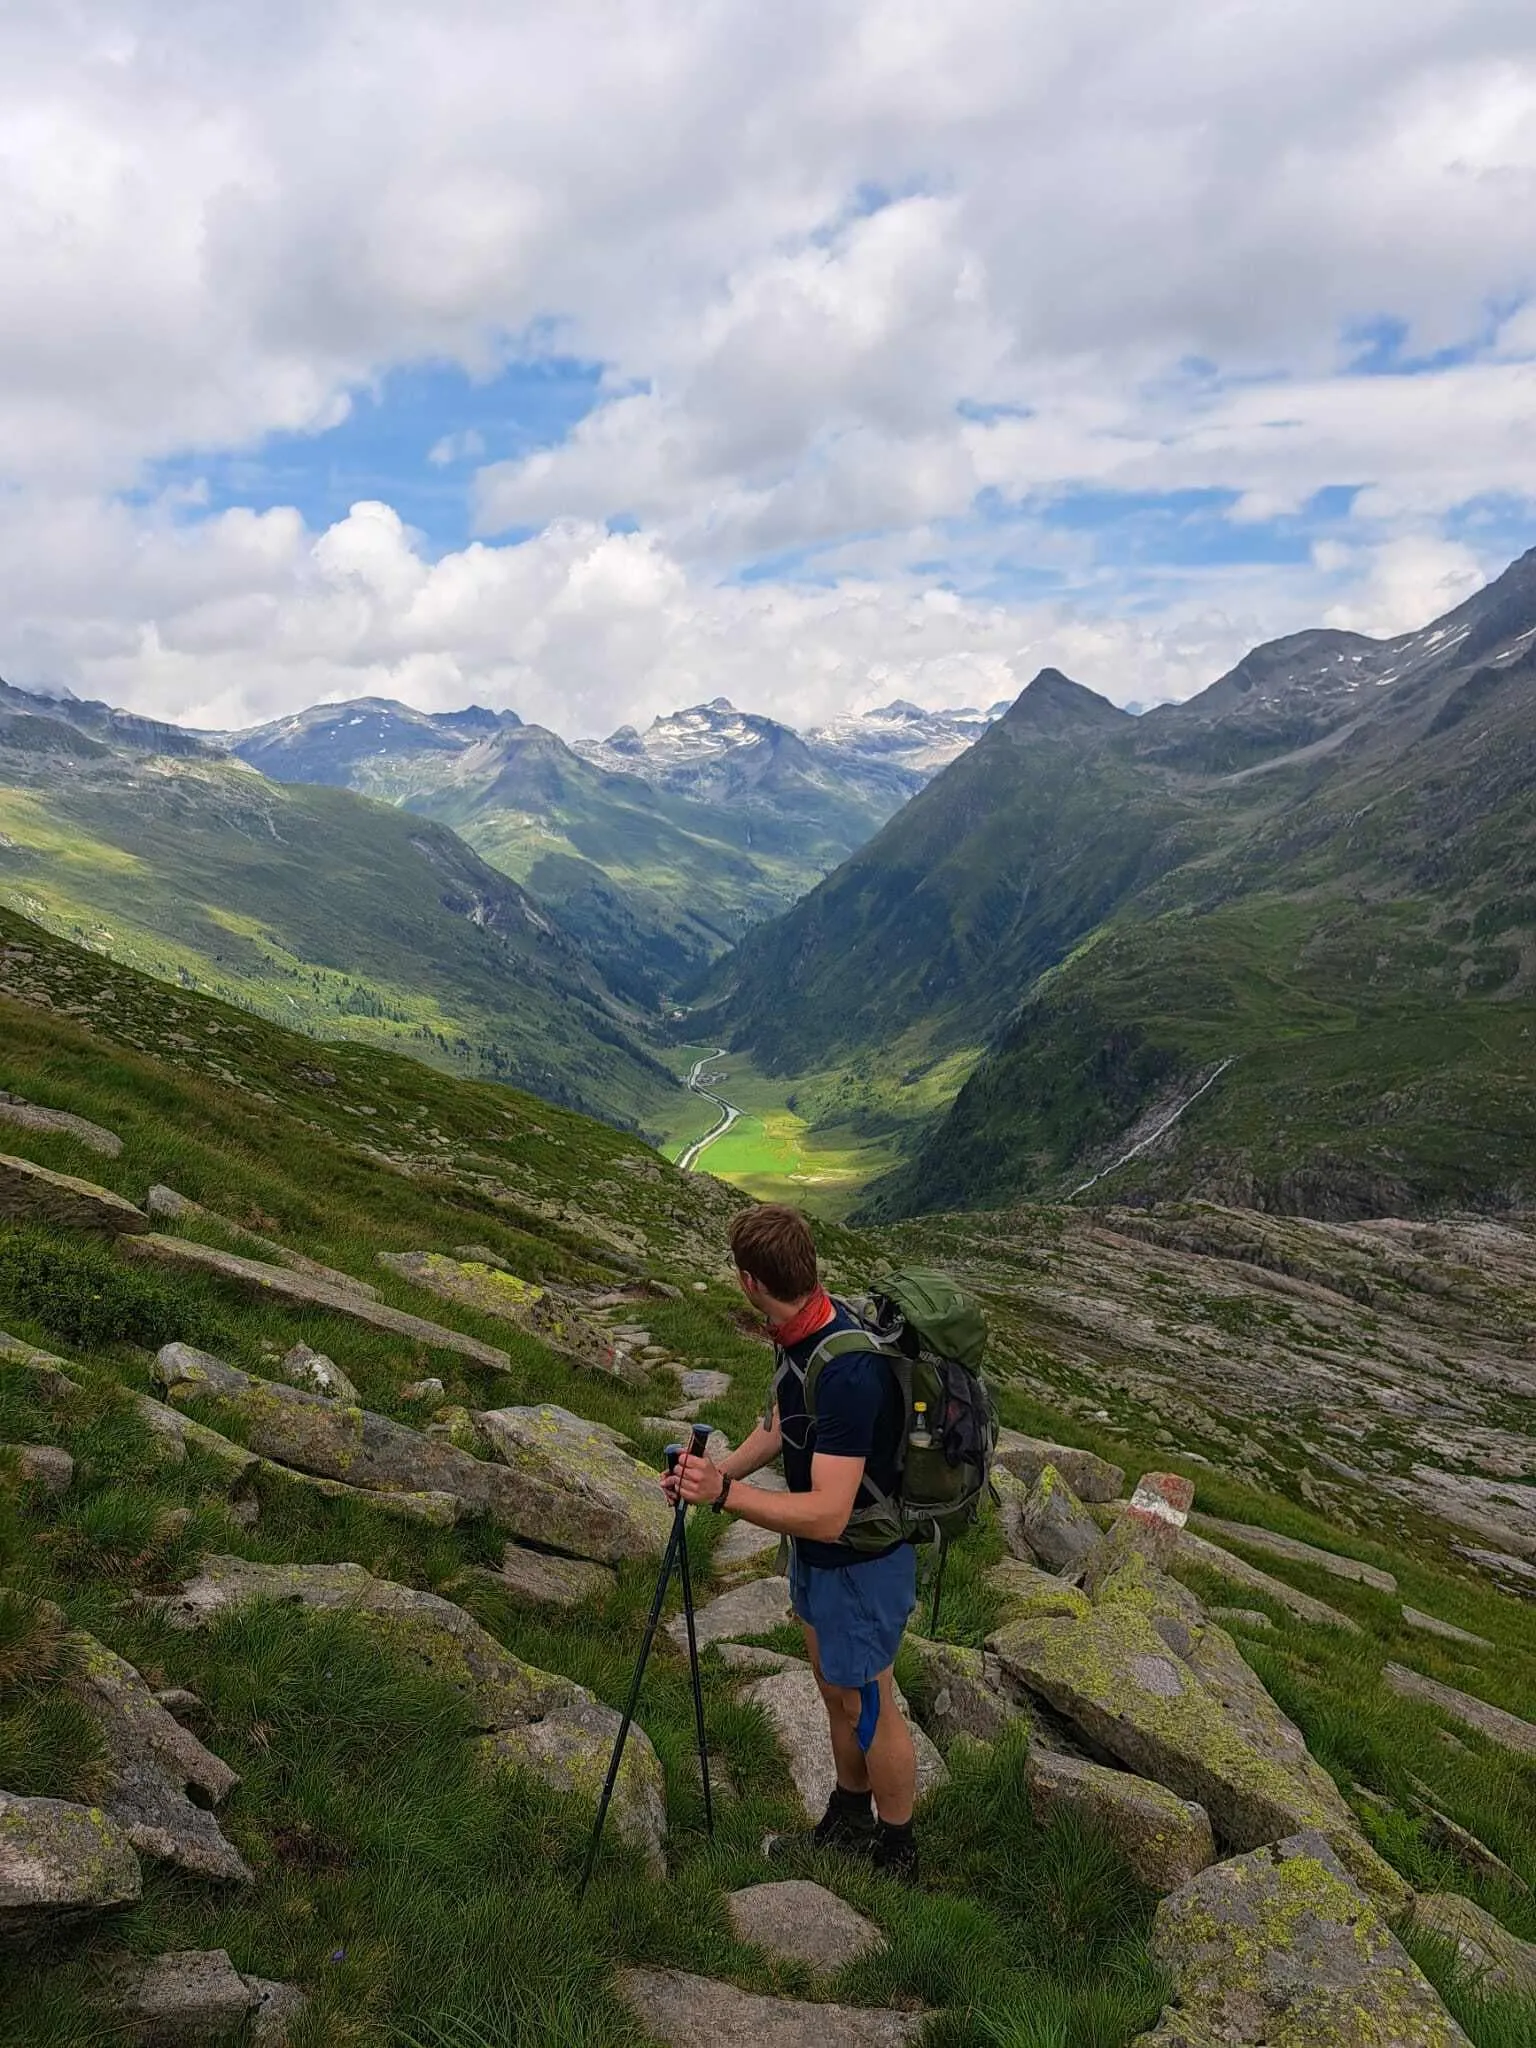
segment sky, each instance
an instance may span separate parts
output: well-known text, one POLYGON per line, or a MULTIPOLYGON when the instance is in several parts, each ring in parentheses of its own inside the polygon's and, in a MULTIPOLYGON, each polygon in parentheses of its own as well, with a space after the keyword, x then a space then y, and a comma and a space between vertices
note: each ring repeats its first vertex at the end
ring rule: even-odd
POLYGON ((1525 0, 945 0, 262 0, 14 0, 0 11, 0 676, 221 729, 364 693, 437 709, 484 702, 579 738, 718 695, 802 726, 890 701, 990 705, 1050 663, 1122 703, 1187 697, 1263 638, 1325 622, 1383 635, 1423 625, 1536 542, 1536 10, 1525 0))

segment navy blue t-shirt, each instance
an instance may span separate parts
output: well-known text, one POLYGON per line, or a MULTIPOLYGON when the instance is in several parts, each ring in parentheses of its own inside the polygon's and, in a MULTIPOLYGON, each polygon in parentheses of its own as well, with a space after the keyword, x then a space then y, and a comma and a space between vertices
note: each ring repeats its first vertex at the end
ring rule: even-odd
MULTIPOLYGON (((816 1420, 807 1419, 801 1378, 787 1372, 778 1383, 779 1419, 783 1437, 783 1466, 788 1489, 795 1493, 810 1492, 812 1458, 816 1454, 865 1458, 867 1476, 886 1494, 895 1490, 906 1418, 900 1387, 887 1362, 874 1352, 852 1352, 826 1361, 816 1378, 816 1420)), ((806 1564, 841 1567, 877 1553, 856 1551, 846 1544, 795 1538, 797 1553, 806 1564)), ((786 1353, 803 1368, 821 1342, 835 1331, 859 1328, 857 1321, 840 1307, 834 1319, 786 1353)), ((857 1506, 869 1499, 861 1486, 857 1506)))

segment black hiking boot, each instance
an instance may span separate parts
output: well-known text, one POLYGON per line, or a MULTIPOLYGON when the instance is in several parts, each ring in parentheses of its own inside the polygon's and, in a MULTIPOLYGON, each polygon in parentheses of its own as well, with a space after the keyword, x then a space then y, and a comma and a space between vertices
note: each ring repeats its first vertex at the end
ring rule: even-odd
POLYGON ((877 1835, 870 1793, 849 1792, 840 1786, 835 1788, 822 1819, 811 1829, 766 1836, 763 1853, 771 1861, 784 1860, 800 1852, 818 1849, 833 1849, 847 1854, 868 1857, 874 1853, 877 1835))
POLYGON ((908 1886, 915 1886, 918 1880, 918 1857, 911 1822, 901 1825, 882 1822, 876 1828, 871 1856, 872 1866, 877 1873, 891 1877, 908 1886))

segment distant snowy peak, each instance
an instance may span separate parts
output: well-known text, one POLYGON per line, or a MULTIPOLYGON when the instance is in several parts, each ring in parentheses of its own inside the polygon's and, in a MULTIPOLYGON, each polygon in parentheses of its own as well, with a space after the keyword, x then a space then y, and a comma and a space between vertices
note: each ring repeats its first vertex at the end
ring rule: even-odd
POLYGON ((927 779, 965 752, 1011 705, 1006 699, 983 711, 973 707, 931 710, 900 699, 865 713, 842 716, 806 734, 807 743, 820 754, 876 762, 927 779))
POLYGON ((661 776, 673 781, 690 779, 732 759, 747 756, 799 756, 805 745, 793 730, 765 716, 740 712, 724 697, 655 718, 643 734, 628 724, 601 741, 575 742, 575 751, 598 765, 624 772, 661 776))

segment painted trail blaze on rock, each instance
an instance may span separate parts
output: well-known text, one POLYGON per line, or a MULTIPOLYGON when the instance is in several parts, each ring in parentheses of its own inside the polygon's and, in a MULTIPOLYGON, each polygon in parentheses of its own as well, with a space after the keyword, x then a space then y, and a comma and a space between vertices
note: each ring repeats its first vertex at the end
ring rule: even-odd
POLYGON ((1177 1996, 1154 2032, 1141 2037, 1134 2048, 1213 2048, 1213 2044, 1294 2044, 1294 2048, 1470 2048, 1465 2036, 1374 1906, 1359 1890, 1320 1833, 1305 1832, 1206 1870, 1159 1906, 1152 1939, 1153 1953, 1174 1978, 1177 1996))

